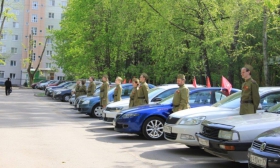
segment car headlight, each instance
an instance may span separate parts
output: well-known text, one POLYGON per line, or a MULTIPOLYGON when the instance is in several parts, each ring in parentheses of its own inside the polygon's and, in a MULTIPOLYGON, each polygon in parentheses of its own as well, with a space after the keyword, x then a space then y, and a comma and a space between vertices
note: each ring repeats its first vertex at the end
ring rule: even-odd
POLYGON ((219 138, 227 140, 239 140, 239 136, 237 132, 222 130, 220 130, 218 135, 218 139, 219 138))
POLYGON ((87 100, 82 103, 83 104, 89 104, 90 102, 90 100, 87 100))
POLYGON ((61 94, 60 90, 59 92, 56 92, 56 95, 61 94))
POLYGON ((137 113, 127 113, 123 115, 122 114, 122 118, 125 118, 123 119, 128 118, 132 118, 140 115, 137 113))
POLYGON ((198 116, 200 117, 186 118, 182 119, 179 123, 179 125, 196 125, 201 124, 202 121, 206 119, 206 117, 204 116, 198 116))

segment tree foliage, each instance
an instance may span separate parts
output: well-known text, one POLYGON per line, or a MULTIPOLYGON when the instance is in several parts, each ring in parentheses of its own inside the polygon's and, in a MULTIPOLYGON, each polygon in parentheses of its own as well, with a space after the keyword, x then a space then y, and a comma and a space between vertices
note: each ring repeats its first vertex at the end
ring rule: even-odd
MULTIPOLYGON (((279 55, 279 13, 279 0, 243 0, 229 1, 215 0, 211 1, 203 0, 167 0, 163 1, 155 0, 70 0, 64 12, 64 18, 61 22, 61 29, 53 32, 56 53, 54 58, 58 66, 62 67, 67 75, 82 78, 90 76, 101 77, 105 72, 112 78, 119 76, 130 79, 134 76, 138 77, 140 73, 145 72, 149 74, 151 83, 157 84, 166 83, 174 83, 177 74, 182 73, 186 75, 188 84, 196 75, 198 83, 205 84, 206 75, 210 77, 212 85, 219 86, 221 76, 227 76, 233 86, 239 88, 241 84, 240 69, 245 64, 252 64, 255 69, 253 75, 259 84, 264 85, 263 26, 263 8, 266 7, 270 14, 268 18, 267 29, 268 42, 266 48, 269 61, 279 55)), ((280 80, 276 72, 279 65, 275 63, 266 65, 271 71, 271 84, 276 85, 280 80)))

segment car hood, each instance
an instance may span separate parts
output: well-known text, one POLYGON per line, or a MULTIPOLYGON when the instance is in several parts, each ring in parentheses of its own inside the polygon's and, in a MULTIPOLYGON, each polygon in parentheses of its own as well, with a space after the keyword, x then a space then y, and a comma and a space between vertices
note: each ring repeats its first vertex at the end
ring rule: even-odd
POLYGON ((276 127, 276 128, 266 131, 262 133, 258 136, 257 136, 255 140, 256 140, 262 143, 266 143, 270 145, 280 146, 279 141, 280 143, 280 127, 276 127))
POLYGON ((120 101, 111 103, 106 106, 110 108, 120 107, 129 106, 129 100, 131 99, 127 98, 125 99, 124 99, 120 101))
POLYGON ((261 125, 273 125, 275 124, 275 126, 271 128, 277 127, 277 124, 275 123, 279 123, 278 125, 280 126, 280 116, 279 114, 263 112, 263 113, 250 114, 246 115, 242 115, 232 116, 214 119, 208 120, 204 122, 213 123, 217 123, 221 124, 234 126, 234 130, 243 129, 241 128, 249 127, 254 128, 252 127, 257 127, 261 125))
POLYGON ((184 110, 171 114, 172 118, 176 118, 189 117, 201 116, 201 115, 205 116, 209 116, 215 114, 219 114, 231 112, 235 112, 238 110, 234 109, 224 108, 209 106, 204 106, 202 107, 192 108, 184 110))

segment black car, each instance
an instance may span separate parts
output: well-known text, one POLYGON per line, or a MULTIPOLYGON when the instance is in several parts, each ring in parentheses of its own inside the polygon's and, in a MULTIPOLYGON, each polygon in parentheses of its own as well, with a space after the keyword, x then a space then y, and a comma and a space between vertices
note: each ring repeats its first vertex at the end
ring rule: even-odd
POLYGON ((53 90, 54 90, 66 87, 76 83, 77 82, 71 81, 67 82, 65 82, 60 84, 57 86, 48 86, 45 90, 45 95, 49 96, 53 96, 52 95, 53 90))
POLYGON ((248 167, 251 168, 279 168, 280 166, 280 126, 276 128, 272 129, 265 132, 256 137, 252 144, 251 148, 249 148, 248 153, 248 167))

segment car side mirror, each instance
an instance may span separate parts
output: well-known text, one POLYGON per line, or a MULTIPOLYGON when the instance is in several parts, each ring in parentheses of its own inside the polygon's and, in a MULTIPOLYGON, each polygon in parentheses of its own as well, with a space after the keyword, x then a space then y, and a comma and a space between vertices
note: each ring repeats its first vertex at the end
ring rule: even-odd
POLYGON ((163 99, 159 98, 155 97, 157 98, 152 99, 152 102, 158 102, 162 100, 163 99))
POLYGON ((260 103, 257 110, 262 110, 262 105, 260 103))

